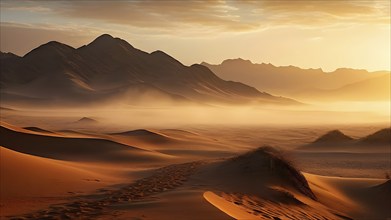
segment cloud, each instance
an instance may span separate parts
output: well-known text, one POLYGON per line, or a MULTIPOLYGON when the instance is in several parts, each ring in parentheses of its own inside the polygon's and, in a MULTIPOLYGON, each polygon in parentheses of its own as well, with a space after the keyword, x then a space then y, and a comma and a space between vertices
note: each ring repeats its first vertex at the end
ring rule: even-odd
POLYGON ((0 4, 1 8, 4 9, 12 11, 21 11, 40 12, 46 12, 52 10, 48 7, 42 6, 42 4, 37 4, 37 2, 31 1, 21 1, 17 2, 11 1, 4 0, 6 1, 1 1, 0 4))
POLYGON ((312 25, 333 22, 337 21, 342 23, 350 21, 359 22, 389 22, 390 13, 389 8, 389 1, 380 2, 344 1, 230 1, 209 1, 206 3, 203 1, 160 1, 104 2, 98 3, 85 1, 77 4, 73 3, 68 5, 63 12, 66 15, 105 20, 109 22, 124 24, 141 27, 175 27, 187 25, 206 26, 219 29, 235 31, 243 31, 258 28, 265 25, 277 25, 293 23, 303 25, 312 25))
POLYGON ((242 1, 237 3, 253 8, 253 13, 264 14, 264 22, 276 26, 281 26, 298 25, 304 27, 311 27, 315 28, 323 26, 338 25, 346 26, 351 25, 371 24, 388 25, 390 24, 390 1, 307 1, 294 0, 296 1, 242 1))
POLYGON ((83 1, 76 4, 72 3, 64 3, 62 9, 58 12, 64 16, 77 17, 87 19, 101 20, 105 22, 130 26, 141 28, 171 29, 186 28, 186 29, 208 27, 223 30, 241 31, 255 28, 256 24, 249 21, 244 22, 240 19, 240 15, 235 13, 236 9, 221 1, 210 1, 206 2, 202 1, 131 1, 97 2, 83 1))
POLYGON ((2 10, 23 10, 40 13, 45 12, 51 12, 66 19, 83 19, 90 22, 98 22, 142 29, 151 29, 163 32, 168 30, 179 32, 183 30, 192 30, 222 32, 244 32, 273 27, 296 25, 308 28, 316 28, 327 25, 344 24, 348 25, 365 23, 382 24, 390 24, 390 1, 384 1, 231 1, 211 0, 209 1, 54 1, 50 2, 46 1, 11 1, 2 2, 2 10))

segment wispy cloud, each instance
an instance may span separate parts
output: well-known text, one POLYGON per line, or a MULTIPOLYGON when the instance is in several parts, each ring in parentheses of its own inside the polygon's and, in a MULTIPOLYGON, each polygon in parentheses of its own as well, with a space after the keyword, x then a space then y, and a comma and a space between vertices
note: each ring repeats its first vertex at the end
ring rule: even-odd
POLYGON ((115 24, 130 27, 153 29, 163 31, 168 29, 177 31, 186 30, 201 30, 231 32, 243 32, 256 30, 268 27, 276 27, 290 25, 297 25, 308 28, 317 28, 325 25, 346 24, 350 25, 366 23, 381 24, 390 24, 390 1, 384 1, 259 1, 230 1, 212 0, 210 1, 55 1, 51 2, 43 1, 10 1, 2 2, 2 10, 23 10, 40 13, 47 12, 55 12, 59 16, 70 19, 78 18, 90 21, 97 21, 109 24, 115 24))
POLYGON ((267 14, 267 19, 271 24, 278 25, 284 25, 295 24, 305 26, 318 26, 334 24, 347 24, 347 25, 368 23, 381 25, 390 23, 390 1, 359 1, 355 0, 337 1, 299 1, 272 1, 240 2, 243 4, 250 4, 254 7, 256 12, 267 14))

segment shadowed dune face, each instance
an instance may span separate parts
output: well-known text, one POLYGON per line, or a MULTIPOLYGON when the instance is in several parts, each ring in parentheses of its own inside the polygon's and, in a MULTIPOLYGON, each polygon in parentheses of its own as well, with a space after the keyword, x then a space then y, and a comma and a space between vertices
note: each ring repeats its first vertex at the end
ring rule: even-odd
POLYGON ((372 196, 375 198, 379 196, 383 197, 384 198, 390 198, 391 196, 391 179, 387 179, 385 182, 375 186, 369 188, 370 193, 371 193, 375 194, 372 196))
POLYGON ((246 193, 261 193, 268 194, 274 191, 268 187, 277 186, 286 187, 289 189, 297 191, 310 198, 316 200, 316 198, 309 187, 307 181, 303 175, 281 156, 280 152, 270 147, 263 147, 242 155, 223 161, 210 164, 205 168, 205 171, 201 171, 198 178, 204 178, 205 182, 212 181, 212 185, 221 187, 221 190, 231 190, 246 193))
POLYGON ((307 174, 303 175, 283 159, 274 148, 261 148, 254 151, 226 160, 210 164, 199 171, 194 177, 196 184, 201 178, 209 179, 201 184, 205 189, 210 189, 203 194, 205 199, 217 208, 234 218, 239 219, 341 219, 357 219, 383 219, 389 215, 389 203, 387 198, 391 190, 389 181, 378 184, 385 180, 377 179, 355 179, 331 177, 325 177, 307 174))
POLYGON ((391 200, 390 202, 391 194, 391 180, 387 179, 386 181, 382 183, 362 190, 361 194, 357 196, 359 197, 367 199, 366 203, 367 207, 371 207, 372 209, 376 210, 380 217, 380 215, 381 215, 389 217, 391 216, 391 200))
POLYGON ((295 168, 281 156, 281 152, 271 147, 262 147, 250 152, 225 160, 211 163, 202 167, 198 173, 192 177, 191 182, 198 184, 204 189, 208 190, 203 195, 206 200, 219 209, 228 215, 236 219, 317 219, 321 218, 326 219, 349 219, 345 213, 327 208, 319 202, 317 197, 310 187, 305 177, 295 168))

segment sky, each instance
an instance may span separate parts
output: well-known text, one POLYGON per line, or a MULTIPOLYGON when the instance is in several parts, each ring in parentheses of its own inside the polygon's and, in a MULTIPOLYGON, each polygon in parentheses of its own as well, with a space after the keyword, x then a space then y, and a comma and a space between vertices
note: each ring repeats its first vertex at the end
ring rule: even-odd
POLYGON ((304 68, 321 68, 325 71, 333 71, 338 68, 344 67, 371 70, 390 70, 391 38, 390 1, 333 0, 325 1, 314 0, 300 1, 296 0, 282 1, 261 0, 257 1, 163 1, 37 1, 13 1, 1 0, 0 29, 0 48, 2 52, 12 52, 21 56, 40 45, 53 40, 70 45, 76 48, 89 43, 98 36, 105 33, 124 39, 135 47, 148 52, 163 50, 186 65, 203 62, 217 64, 226 59, 239 58, 248 59, 255 63, 271 63, 277 66, 295 65, 304 68))

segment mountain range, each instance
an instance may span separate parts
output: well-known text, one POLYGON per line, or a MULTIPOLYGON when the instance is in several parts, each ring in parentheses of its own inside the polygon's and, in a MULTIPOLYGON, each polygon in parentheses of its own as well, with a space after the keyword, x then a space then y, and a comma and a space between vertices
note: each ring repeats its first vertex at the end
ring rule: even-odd
POLYGON ((293 66, 284 66, 278 67, 271 64, 261 64, 253 63, 250 61, 239 58, 226 60, 217 65, 209 64, 205 62, 200 63, 207 67, 223 79, 228 80, 240 81, 256 88, 261 88, 269 92, 283 96, 296 98, 300 100, 350 100, 354 101, 365 100, 390 100, 390 77, 391 75, 389 71, 383 71, 369 72, 365 70, 342 68, 338 69, 333 72, 325 72, 321 69, 303 69, 293 66))
POLYGON ((136 104, 146 102, 174 102, 178 103, 201 102, 246 103, 250 102, 263 103, 276 103, 291 104, 296 102, 290 99, 274 96, 238 82, 226 81, 221 79, 205 66, 197 64, 186 66, 162 51, 156 51, 148 53, 135 48, 124 40, 105 34, 100 36, 90 43, 77 49, 59 42, 51 41, 34 49, 22 57, 9 53, 1 53, 0 59, 1 63, 1 95, 3 103, 56 104, 72 103, 80 104, 114 100, 129 104, 136 104))

